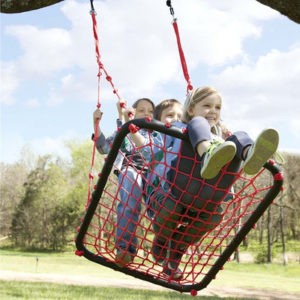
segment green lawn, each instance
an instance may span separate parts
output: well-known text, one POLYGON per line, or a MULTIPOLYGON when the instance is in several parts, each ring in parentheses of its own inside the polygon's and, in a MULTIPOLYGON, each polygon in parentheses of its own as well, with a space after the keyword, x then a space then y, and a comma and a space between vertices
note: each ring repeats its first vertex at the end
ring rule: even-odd
MULTIPOLYGON (((83 257, 79 257, 72 253, 40 253, 0 250, 0 270, 7 271, 21 272, 37 274, 54 274, 83 277, 88 281, 89 278, 98 279, 104 278, 109 279, 115 282, 119 279, 135 280, 134 278, 113 270, 89 261, 83 257)), ((33 283, 1 281, 0 299, 121 299, 183 299, 187 299, 186 295, 182 295, 176 292, 168 292, 148 291, 125 289, 78 286, 74 287, 66 285, 55 285, 40 283, 33 283), (103 292, 106 298, 99 297, 93 298, 93 295, 102 295, 103 292), (42 298, 35 297, 35 292, 38 295, 44 294, 42 298), (26 292, 33 295, 29 297, 26 292), (4 298, 1 293, 6 293, 4 298), (23 297, 17 297, 21 293, 23 297)), ((233 262, 225 264, 225 269, 217 274, 217 278, 209 286, 227 287, 239 287, 260 288, 268 290, 274 289, 289 292, 300 293, 300 268, 298 264, 284 266, 277 264, 266 264, 262 265, 254 264, 237 264, 233 262)), ((207 297, 210 299, 219 299, 217 298, 207 297)))
MULTIPOLYGON (((174 292, 165 292, 144 290, 117 288, 103 288, 88 286, 84 286, 62 285, 47 283, 14 282, 8 281, 0 281, 0 299, 11 300, 18 300, 22 299, 35 300, 72 300, 76 299, 93 300, 151 300, 176 300, 193 299, 191 296, 174 292)), ((223 298, 206 296, 202 296, 201 299, 214 300, 237 300, 256 300, 252 298, 235 298, 229 297, 223 298)))

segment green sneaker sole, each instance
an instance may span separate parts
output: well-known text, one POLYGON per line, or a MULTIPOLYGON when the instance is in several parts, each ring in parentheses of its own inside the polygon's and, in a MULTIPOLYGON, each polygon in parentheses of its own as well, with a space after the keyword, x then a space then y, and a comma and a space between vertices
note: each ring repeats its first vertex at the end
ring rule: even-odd
POLYGON ((205 167, 201 169, 201 177, 205 179, 211 179, 217 176, 221 168, 225 166, 228 162, 232 160, 235 155, 236 151, 236 147, 233 143, 231 144, 223 144, 223 148, 222 145, 219 150, 212 155, 207 162, 205 167))
POLYGON ((270 128, 263 131, 259 136, 255 142, 254 147, 249 154, 247 158, 244 163, 244 167, 243 168, 245 173, 249 175, 254 175, 258 173, 264 165, 272 156, 276 152, 279 142, 279 136, 278 132, 274 129, 270 128))

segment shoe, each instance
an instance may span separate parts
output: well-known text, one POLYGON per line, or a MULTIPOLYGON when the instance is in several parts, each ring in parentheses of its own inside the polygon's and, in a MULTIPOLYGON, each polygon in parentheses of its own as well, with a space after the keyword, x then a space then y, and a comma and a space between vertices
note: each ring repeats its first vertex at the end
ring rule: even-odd
POLYGON ((156 236, 154 238, 152 247, 151 252, 154 259, 157 263, 161 263, 166 259, 167 253, 167 241, 163 242, 157 239, 156 236))
POLYGON ((167 275, 169 277, 175 280, 180 280, 183 276, 183 274, 181 270, 179 269, 181 268, 172 269, 171 264, 169 263, 167 264, 165 264, 163 269, 163 273, 167 275))
POLYGON ((279 135, 276 130, 272 128, 268 128, 263 131, 258 137, 255 142, 251 145, 247 153, 243 168, 245 173, 249 175, 253 175, 257 174, 264 165, 272 156, 276 152, 279 142, 279 135))
POLYGON ((205 179, 211 179, 217 176, 221 168, 227 164, 228 162, 232 160, 235 155, 236 151, 236 147, 234 143, 230 141, 226 141, 222 143, 215 140, 208 148, 205 152, 202 158, 201 177, 205 179))
POLYGON ((177 249, 178 247, 177 243, 175 241, 171 241, 170 246, 170 254, 167 262, 164 264, 163 273, 167 275, 171 278, 175 280, 180 280, 183 276, 183 274, 179 267, 182 257, 186 250, 187 249, 177 249))
POLYGON ((124 267, 124 266, 129 264, 133 261, 134 257, 134 254, 127 252, 124 250, 119 250, 118 248, 116 256, 116 264, 120 267, 124 267))

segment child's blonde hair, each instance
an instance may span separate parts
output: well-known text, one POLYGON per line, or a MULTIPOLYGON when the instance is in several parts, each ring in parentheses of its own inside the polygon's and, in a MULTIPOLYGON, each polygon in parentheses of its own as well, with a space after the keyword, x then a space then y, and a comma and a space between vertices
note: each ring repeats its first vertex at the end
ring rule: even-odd
POLYGON ((222 99, 220 94, 219 93, 214 87, 207 86, 203 87, 194 89, 188 94, 184 105, 184 109, 182 117, 182 122, 187 123, 192 119, 192 117, 189 112, 197 103, 203 100, 207 97, 212 95, 215 94, 219 95, 220 99, 222 99))

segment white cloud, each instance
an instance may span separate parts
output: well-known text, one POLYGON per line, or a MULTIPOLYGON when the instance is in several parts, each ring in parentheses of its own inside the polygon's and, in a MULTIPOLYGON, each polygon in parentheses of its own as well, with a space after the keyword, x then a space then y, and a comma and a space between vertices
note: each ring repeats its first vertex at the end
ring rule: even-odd
POLYGON ((57 28, 45 29, 39 29, 31 25, 9 26, 6 29, 6 33, 14 36, 18 39, 24 54, 18 59, 18 66, 20 73, 27 77, 40 80, 40 76, 48 78, 65 68, 70 67, 73 62, 70 58, 70 56, 65 54, 72 52, 70 36, 67 30, 57 28))
MULTIPOLYGON (((299 139, 298 105, 300 92, 298 83, 300 63, 299 53, 300 45, 295 43, 287 52, 281 52, 275 49, 255 61, 251 61, 243 47, 246 39, 258 39, 263 31, 264 22, 280 17, 277 12, 252 0, 188 0, 177 0, 173 4, 178 22, 180 35, 190 73, 200 74, 203 66, 208 66, 208 72, 216 72, 228 65, 232 66, 208 79, 210 84, 217 86, 223 95, 225 102, 223 116, 225 122, 233 129, 245 129, 254 137, 261 129, 269 124, 276 127, 276 122, 283 123, 299 139)), ((1 103, 16 103, 23 100, 26 105, 35 106, 44 101, 50 106, 59 105, 66 100, 74 102, 80 100, 96 103, 97 95, 97 68, 89 1, 81 2, 67 0, 58 5, 69 22, 68 28, 49 28, 24 24, 20 25, 8 26, 4 29, 7 34, 16 38, 20 45, 19 56, 13 61, 3 63, 1 67, 1 103)), ((174 32, 171 23, 172 18, 164 1, 158 0, 145 1, 137 0, 107 0, 105 1, 94 1, 97 17, 101 57, 105 67, 122 96, 131 102, 138 97, 145 96, 155 99, 162 99, 166 96, 177 97, 173 87, 184 92, 185 88, 174 32)), ((110 109, 115 112, 114 100, 115 96, 103 73, 100 90, 101 102, 106 102, 110 109)), ((37 151, 60 148, 62 137, 57 139, 39 140, 34 142, 37 151)), ((195 85, 201 84, 202 76, 192 79, 195 85)), ((45 132, 49 137, 52 133, 45 132)))
MULTIPOLYGON (((94 1, 95 8, 98 13, 97 17, 101 58, 109 74, 122 95, 127 98, 135 98, 143 95, 160 96, 164 93, 162 89, 164 84, 172 82, 184 86, 178 52, 168 7, 161 1, 120 0, 108 1, 94 1)), ((8 26, 5 32, 14 36, 19 40, 23 53, 17 62, 20 71, 18 80, 23 81, 29 78, 39 81, 45 79, 61 77, 61 73, 67 71, 72 77, 73 90, 64 80, 54 93, 60 99, 72 98, 75 94, 80 99, 94 101, 92 89, 95 89, 97 70, 91 18, 89 14, 90 7, 89 3, 80 3, 73 0, 64 2, 61 9, 71 24, 70 29, 54 28, 43 29, 28 25, 8 26)), ((259 36, 261 31, 258 21, 271 18, 277 16, 273 11, 262 5, 255 3, 251 0, 211 1, 190 0, 188 4, 182 0, 173 4, 178 21, 183 46, 190 69, 194 69, 201 63, 208 65, 220 65, 244 56, 242 43, 246 38, 259 36)), ((103 101, 112 98, 111 87, 103 83, 102 92, 103 101)), ((53 90, 48 97, 52 98, 53 90)), ((104 75, 101 80, 105 82, 104 75)))
POLYGON ((12 62, 0 62, 0 66, 1 74, 0 78, 1 82, 0 87, 0 103, 7 104, 13 104, 15 101, 13 94, 17 89, 19 85, 19 82, 16 70, 15 64, 12 62))
POLYGON ((300 88, 299 84, 300 72, 300 47, 292 47, 288 52, 280 52, 277 50, 272 50, 266 55, 261 57, 254 63, 243 63, 226 69, 220 74, 213 77, 213 84, 218 87, 226 100, 223 117, 235 126, 241 125, 244 119, 248 123, 247 128, 276 123, 287 120, 294 120, 299 118, 300 104, 300 88))
POLYGON ((65 144, 65 139, 64 137, 56 138, 45 137, 41 139, 33 140, 30 144, 32 149, 34 153, 37 153, 41 155, 48 154, 57 155, 62 157, 63 158, 70 158, 70 153, 65 144))

